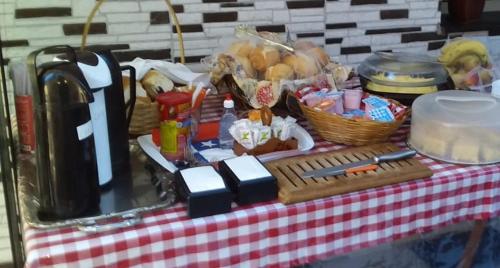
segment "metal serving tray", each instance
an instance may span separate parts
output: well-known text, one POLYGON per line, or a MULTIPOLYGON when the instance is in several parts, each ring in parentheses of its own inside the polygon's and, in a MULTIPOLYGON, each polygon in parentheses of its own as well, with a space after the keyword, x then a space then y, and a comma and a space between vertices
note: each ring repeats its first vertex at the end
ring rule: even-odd
POLYGON ((18 189, 21 214, 24 222, 32 227, 45 229, 50 228, 72 226, 86 232, 98 232, 135 225, 141 222, 143 213, 171 206, 176 200, 175 188, 173 182, 173 175, 162 168, 144 154, 134 140, 130 145, 131 165, 131 175, 114 179, 110 189, 101 193, 100 210, 84 217, 57 221, 45 221, 40 219, 37 212, 39 205, 36 192, 36 175, 35 158, 31 155, 20 155, 18 159, 18 189))

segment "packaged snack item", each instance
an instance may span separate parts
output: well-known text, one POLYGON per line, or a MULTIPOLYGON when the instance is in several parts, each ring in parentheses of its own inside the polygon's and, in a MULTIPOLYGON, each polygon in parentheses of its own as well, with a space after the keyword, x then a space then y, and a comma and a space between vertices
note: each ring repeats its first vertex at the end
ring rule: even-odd
POLYGON ((360 109, 361 99, 363 95, 363 91, 359 89, 351 89, 349 90, 344 90, 344 105, 345 109, 349 110, 360 109))

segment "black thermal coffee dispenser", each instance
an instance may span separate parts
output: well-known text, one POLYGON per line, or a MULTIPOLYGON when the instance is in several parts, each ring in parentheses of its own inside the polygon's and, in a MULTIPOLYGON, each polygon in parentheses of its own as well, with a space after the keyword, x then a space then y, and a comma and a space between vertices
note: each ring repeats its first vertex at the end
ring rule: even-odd
POLYGON ((38 191, 40 202, 40 215, 45 218, 64 219, 80 216, 99 207, 100 191, 106 188, 113 187, 112 180, 118 183, 128 183, 125 178, 130 178, 130 162, 128 136, 128 126, 135 102, 135 70, 129 66, 121 67, 109 51, 90 52, 86 51, 74 51, 70 46, 58 46, 42 49, 31 53, 28 59, 30 75, 34 86, 35 120, 36 137, 38 142, 36 150, 38 191), (122 69, 130 69, 131 101, 125 105, 122 82, 122 69), (52 60, 37 66, 36 59, 39 54, 55 49, 65 51, 52 60))
POLYGON ((74 218, 99 208, 100 197, 93 130, 89 105, 95 100, 83 75, 76 63, 76 54, 71 47, 59 46, 39 50, 31 53, 28 58, 28 66, 30 78, 34 88, 33 93, 35 117, 36 151, 37 183, 39 207, 39 218, 45 220, 74 218), (68 60, 48 62, 37 66, 37 56, 47 49, 65 49, 68 60))

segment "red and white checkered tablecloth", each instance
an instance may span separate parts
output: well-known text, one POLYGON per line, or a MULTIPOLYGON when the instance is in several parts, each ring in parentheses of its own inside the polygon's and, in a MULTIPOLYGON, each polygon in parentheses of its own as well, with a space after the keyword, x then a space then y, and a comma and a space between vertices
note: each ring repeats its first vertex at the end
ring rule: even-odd
MULTIPOLYGON (((223 266, 252 267, 287 267, 315 261, 332 255, 345 253, 433 230, 439 227, 466 220, 487 219, 500 216, 500 165, 466 166, 448 164, 417 155, 418 159, 433 170, 434 177, 289 205, 284 205, 275 201, 234 208, 230 213, 194 219, 188 219, 183 203, 144 215, 142 224, 105 233, 93 234, 84 233, 74 228, 63 228, 48 230, 39 230, 24 226, 24 236, 27 267, 49 266, 68 267, 138 266, 169 267, 219 267, 223 266)), ((217 120, 222 106, 219 98, 211 97, 205 101, 203 117, 204 121, 217 120)), ((322 140, 312 131, 316 146, 313 152, 333 150, 343 147, 322 140)), ((406 124, 390 140, 403 148, 409 128, 406 124)))

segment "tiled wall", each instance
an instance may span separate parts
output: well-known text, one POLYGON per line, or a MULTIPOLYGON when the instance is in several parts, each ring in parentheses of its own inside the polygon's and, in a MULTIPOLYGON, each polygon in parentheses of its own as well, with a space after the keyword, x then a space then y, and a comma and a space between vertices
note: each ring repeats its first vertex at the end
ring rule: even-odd
MULTIPOLYGON (((227 38, 232 37, 234 26, 243 23, 257 26, 258 30, 269 30, 283 33, 288 30, 292 38, 307 38, 326 48, 330 55, 345 63, 357 64, 373 51, 382 50, 409 50, 422 52, 438 48, 441 44, 432 41, 444 38, 436 34, 437 25, 440 21, 440 13, 438 9, 438 0, 339 0, 335 1, 315 0, 174 0, 174 7, 181 24, 188 62, 198 62, 203 57, 221 49, 227 42, 227 38)), ((138 56, 146 58, 178 60, 179 55, 176 32, 163 0, 110 0, 103 4, 93 21, 88 44, 105 44, 116 50, 117 57, 124 62, 138 56)), ((95 1, 90 0, 3 0, 0 4, 0 21, 5 50, 5 57, 9 59, 26 56, 33 49, 55 44, 67 44, 79 46, 84 23, 95 1)))

